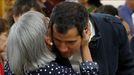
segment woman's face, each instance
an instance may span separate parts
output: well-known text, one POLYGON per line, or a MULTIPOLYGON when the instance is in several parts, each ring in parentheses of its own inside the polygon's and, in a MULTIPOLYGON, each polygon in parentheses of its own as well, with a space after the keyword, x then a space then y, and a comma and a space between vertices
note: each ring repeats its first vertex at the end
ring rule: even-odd
POLYGON ((0 53, 3 53, 5 50, 7 38, 7 32, 4 32, 0 34, 0 53))

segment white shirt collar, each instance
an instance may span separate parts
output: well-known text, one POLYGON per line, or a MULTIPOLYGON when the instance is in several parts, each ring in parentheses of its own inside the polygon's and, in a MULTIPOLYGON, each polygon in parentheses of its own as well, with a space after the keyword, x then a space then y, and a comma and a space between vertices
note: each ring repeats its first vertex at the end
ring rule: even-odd
POLYGON ((91 34, 91 35, 89 39, 89 43, 91 40, 91 39, 95 34, 95 30, 93 25, 89 19, 90 30, 91 34))

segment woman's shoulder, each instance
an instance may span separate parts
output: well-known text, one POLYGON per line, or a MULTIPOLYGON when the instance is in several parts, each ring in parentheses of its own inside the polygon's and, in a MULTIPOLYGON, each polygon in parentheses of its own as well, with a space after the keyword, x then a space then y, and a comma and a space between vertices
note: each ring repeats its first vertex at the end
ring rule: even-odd
POLYGON ((71 75, 69 74, 81 75, 79 73, 74 71, 72 68, 65 66, 63 66, 55 62, 50 62, 49 64, 44 67, 34 70, 34 71, 27 72, 26 71, 27 75, 71 75))

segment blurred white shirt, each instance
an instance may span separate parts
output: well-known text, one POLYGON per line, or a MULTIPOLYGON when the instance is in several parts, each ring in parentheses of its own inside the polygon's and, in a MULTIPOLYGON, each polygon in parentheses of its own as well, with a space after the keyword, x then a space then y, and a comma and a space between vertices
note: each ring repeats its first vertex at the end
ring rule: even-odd
POLYGON ((131 17, 132 17, 132 21, 134 25, 134 12, 131 17))

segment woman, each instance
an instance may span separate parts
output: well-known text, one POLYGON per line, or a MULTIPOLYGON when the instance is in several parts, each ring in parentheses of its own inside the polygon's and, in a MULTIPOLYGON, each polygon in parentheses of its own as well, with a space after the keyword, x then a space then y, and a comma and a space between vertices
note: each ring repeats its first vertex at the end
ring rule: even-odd
MULTIPOLYGON (((49 62, 55 59, 54 58, 54 57, 50 52, 48 48, 44 42, 44 35, 47 31, 48 22, 48 18, 44 17, 44 15, 38 12, 34 11, 30 11, 20 17, 17 22, 13 25, 10 31, 7 44, 7 57, 9 65, 9 66, 12 72, 13 72, 17 75, 24 75, 25 72, 28 71, 34 70, 44 66, 49 62)), ((10 70, 8 71, 6 71, 9 69, 6 69, 5 73, 6 72, 9 72, 10 70)), ((7 66, 5 67, 6 68, 7 68, 7 66)))

